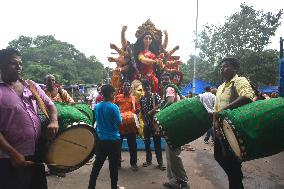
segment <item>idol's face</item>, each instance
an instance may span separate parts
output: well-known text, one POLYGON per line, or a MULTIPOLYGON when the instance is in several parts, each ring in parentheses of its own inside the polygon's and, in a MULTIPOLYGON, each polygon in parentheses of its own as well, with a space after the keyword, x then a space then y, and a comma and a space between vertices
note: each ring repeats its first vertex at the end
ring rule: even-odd
POLYGON ((145 35, 145 37, 143 39, 144 45, 149 46, 151 45, 152 41, 152 36, 150 35, 145 35))
POLYGON ((131 86, 129 82, 124 82, 122 88, 123 92, 126 94, 128 94, 130 92, 131 86))
POLYGON ((149 94, 151 91, 151 86, 144 86, 143 88, 145 92, 145 93, 149 94))
POLYGON ((162 76, 162 85, 164 86, 168 84, 170 84, 171 80, 170 82, 170 77, 166 75, 162 76))
POLYGON ((142 95, 143 97, 144 92, 142 86, 143 85, 140 85, 136 87, 133 92, 134 96, 138 97, 139 99, 142 95))

